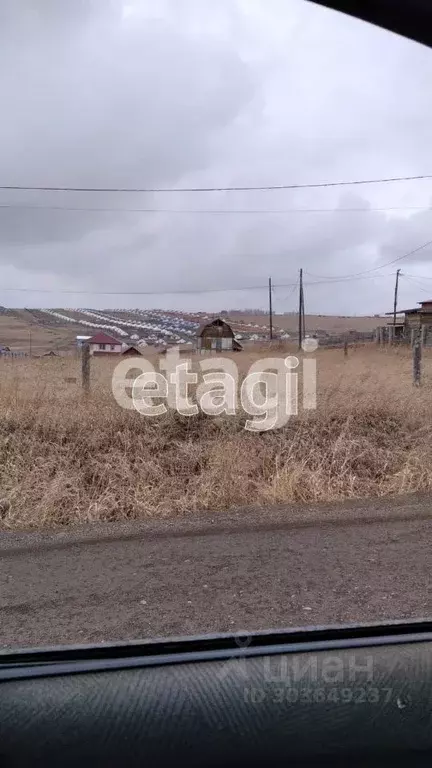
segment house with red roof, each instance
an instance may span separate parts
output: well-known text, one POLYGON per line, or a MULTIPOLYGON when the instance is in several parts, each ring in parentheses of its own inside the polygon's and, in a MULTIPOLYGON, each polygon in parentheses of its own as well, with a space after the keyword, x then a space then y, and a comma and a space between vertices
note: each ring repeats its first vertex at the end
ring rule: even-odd
POLYGON ((115 338, 104 332, 100 331, 88 339, 88 343, 90 348, 90 354, 94 356, 102 356, 114 354, 122 354, 122 342, 115 338))

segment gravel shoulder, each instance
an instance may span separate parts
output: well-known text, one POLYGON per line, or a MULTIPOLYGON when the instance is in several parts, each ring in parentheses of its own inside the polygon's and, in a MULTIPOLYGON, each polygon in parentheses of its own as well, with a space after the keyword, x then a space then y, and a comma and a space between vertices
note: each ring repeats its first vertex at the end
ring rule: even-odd
POLYGON ((193 516, 180 520, 93 526, 56 532, 0 533, 0 609, 2 614, 0 646, 4 648, 115 641, 217 632, 432 617, 429 575, 432 565, 432 517, 429 497, 411 496, 404 499, 255 511, 241 510, 227 514, 193 516))

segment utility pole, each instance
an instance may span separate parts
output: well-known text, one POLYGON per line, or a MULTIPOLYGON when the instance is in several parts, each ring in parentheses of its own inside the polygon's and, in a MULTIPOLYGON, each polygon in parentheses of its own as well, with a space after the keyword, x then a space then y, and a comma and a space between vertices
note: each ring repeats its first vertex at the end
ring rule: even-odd
MULTIPOLYGON (((304 293, 303 278, 302 280, 301 286, 302 292, 302 330, 303 330, 302 335, 303 341, 306 337, 305 318, 305 308, 304 297, 304 293)), ((303 273, 302 276, 303 277, 303 273)))
POLYGON ((84 343, 82 349, 82 356, 81 360, 82 370, 82 386, 84 394, 88 396, 90 389, 90 347, 88 343, 84 343))
POLYGON ((394 327, 396 324, 397 302, 398 297, 398 293, 399 275, 401 271, 400 267, 396 272, 395 290, 394 293, 394 303, 393 322, 394 327))
POLYGON ((413 382, 415 386, 420 386, 421 378, 421 371, 422 349, 421 340, 420 335, 418 335, 414 342, 413 349, 413 382))
POLYGON ((298 319, 299 351, 302 347, 302 343, 305 333, 304 306, 303 285, 303 271, 300 267, 299 280, 299 304, 298 319))
POLYGON ((273 328, 272 307, 272 285, 271 278, 270 276, 268 281, 269 295, 269 334, 270 342, 273 338, 273 328))

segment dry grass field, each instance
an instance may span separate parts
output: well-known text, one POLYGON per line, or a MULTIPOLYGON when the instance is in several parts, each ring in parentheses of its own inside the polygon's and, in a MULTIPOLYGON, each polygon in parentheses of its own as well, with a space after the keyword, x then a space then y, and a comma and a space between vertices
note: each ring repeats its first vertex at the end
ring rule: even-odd
MULTIPOLYGON (((324 315, 305 315, 305 324, 307 332, 312 332, 318 329, 325 331, 330 334, 339 334, 352 330, 360 332, 371 332, 378 326, 386 323, 387 319, 384 320, 379 318, 367 316, 348 317, 324 315)), ((274 324, 275 328, 279 328, 292 333, 297 333, 298 329, 298 317, 296 314, 288 315, 274 314, 274 324)), ((240 313, 235 313, 228 318, 235 323, 256 323, 260 325, 268 325, 268 316, 262 315, 255 315, 240 313)))
POLYGON ((68 327, 42 327, 33 322, 29 322, 27 313, 23 310, 16 310, 18 316, 0 315, 0 343, 9 347, 14 351, 20 351, 37 355, 43 354, 52 350, 56 351, 73 350, 76 346, 75 335, 83 331, 68 327))
MULTIPOLYGON (((318 410, 302 412, 281 429, 256 435, 243 429, 245 414, 228 417, 182 417, 172 410, 162 417, 150 418, 119 408, 111 392, 112 361, 93 359, 91 393, 86 401, 78 384, 65 382, 68 377, 79 375, 79 359, 0 360, 0 516, 3 527, 22 528, 182 514, 199 510, 224 510, 241 505, 264 506, 286 502, 328 501, 359 497, 391 495, 432 488, 432 360, 425 351, 422 387, 412 387, 410 350, 381 349, 370 345, 351 350, 347 359, 339 349, 317 351, 318 381, 318 410)), ((261 354, 257 351, 233 356, 243 371, 261 354)))

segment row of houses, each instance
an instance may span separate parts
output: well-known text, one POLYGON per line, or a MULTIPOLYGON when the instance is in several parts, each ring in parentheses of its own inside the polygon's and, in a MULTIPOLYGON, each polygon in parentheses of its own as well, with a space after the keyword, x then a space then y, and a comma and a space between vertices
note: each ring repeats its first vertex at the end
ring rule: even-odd
MULTIPOLYGON (((211 321, 204 323, 198 328, 196 340, 196 350, 201 353, 209 352, 240 351, 243 347, 235 337, 234 332, 229 324, 219 317, 211 321)), ((109 356, 114 355, 131 356, 143 354, 138 346, 122 342, 114 337, 101 331, 92 336, 76 336, 78 349, 88 344, 91 356, 109 356)))

